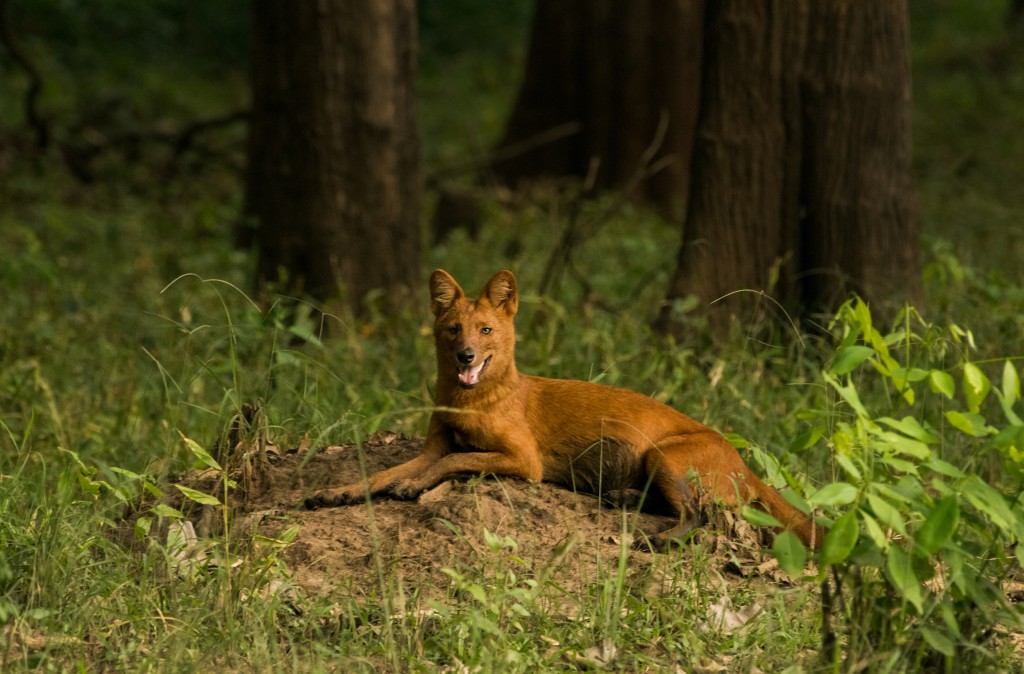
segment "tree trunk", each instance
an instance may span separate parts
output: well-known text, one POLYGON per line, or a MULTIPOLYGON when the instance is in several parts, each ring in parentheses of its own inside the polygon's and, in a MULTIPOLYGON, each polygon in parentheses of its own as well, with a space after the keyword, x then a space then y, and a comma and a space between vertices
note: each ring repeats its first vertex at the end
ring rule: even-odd
POLYGON ((800 51, 800 42, 792 39, 784 20, 786 0, 767 2, 709 2, 699 123, 694 152, 691 194, 677 272, 669 297, 683 297, 694 293, 717 308, 708 312, 717 317, 726 309, 760 300, 737 292, 771 287, 771 271, 777 269, 781 289, 793 284, 793 253, 797 245, 795 192, 799 179, 798 149, 790 132, 800 128, 789 124, 793 116, 794 75, 783 55, 800 51))
POLYGON ((803 203, 806 210, 802 246, 803 269, 802 300, 811 309, 833 308, 853 291, 874 302, 915 299, 920 295, 919 234, 911 172, 911 81, 907 8, 904 3, 891 0, 834 0, 810 3, 808 58, 804 64, 803 99, 804 158, 803 203))
POLYGON ((281 2, 253 0, 253 108, 249 136, 249 157, 245 209, 258 251, 258 277, 261 282, 279 283, 286 292, 305 293, 330 305, 338 301, 358 311, 369 293, 382 290, 384 299, 399 302, 407 289, 419 285, 419 188, 415 93, 416 18, 414 0, 319 0, 315 2, 281 2))
MULTIPOLYGON (((729 297, 707 309, 713 328, 720 332, 733 318, 750 319, 750 301, 761 302, 760 291, 767 291, 790 311, 805 313, 831 309, 852 290, 877 304, 896 299, 915 299, 920 292, 918 233, 910 171, 910 81, 906 3, 890 0, 775 0, 768 2, 726 0, 708 4, 704 74, 690 201, 677 270, 667 299, 697 295, 706 303, 729 297)), ((662 316, 663 326, 672 327, 670 302, 662 316)))
POLYGON ((516 184, 543 176, 570 176, 592 180, 596 189, 632 189, 632 196, 652 202, 669 214, 682 211, 689 185, 690 160, 699 91, 703 0, 639 0, 623 3, 612 0, 538 0, 532 28, 525 78, 492 165, 493 174, 504 183, 516 184), (644 175, 644 168, 662 167, 651 176, 644 175))

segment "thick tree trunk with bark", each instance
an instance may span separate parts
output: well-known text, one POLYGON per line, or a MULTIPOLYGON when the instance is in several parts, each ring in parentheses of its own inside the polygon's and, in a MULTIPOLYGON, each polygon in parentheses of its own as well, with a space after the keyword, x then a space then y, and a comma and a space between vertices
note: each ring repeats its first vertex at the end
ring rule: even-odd
POLYGON ((920 292, 919 233, 911 171, 911 81, 907 9, 904 3, 891 0, 835 0, 810 3, 808 55, 803 72, 803 104, 804 155, 803 204, 806 210, 801 255, 803 262, 802 301, 812 308, 831 308, 853 291, 871 300, 912 299, 920 292))
POLYGON ((797 248, 796 193, 799 180, 799 148, 795 146, 790 132, 800 130, 793 122, 793 76, 783 54, 799 51, 799 42, 790 39, 784 19, 786 0, 768 2, 709 2, 699 127, 694 150, 691 194, 677 274, 670 295, 698 294, 705 302, 718 302, 722 308, 745 298, 721 299, 737 291, 766 289, 772 269, 779 269, 779 282, 787 289, 792 283, 792 252, 797 248))
POLYGON ((514 184, 544 176, 591 178, 596 189, 631 189, 633 196, 653 202, 667 212, 680 211, 689 187, 689 168, 700 83, 703 0, 637 0, 623 3, 612 0, 538 0, 532 30, 525 79, 491 167, 501 181, 514 184), (638 180, 645 167, 660 166, 654 175, 638 180))
POLYGON ((678 267, 667 298, 697 295, 706 304, 728 296, 708 309, 714 328, 725 328, 731 317, 750 318, 748 300, 760 301, 760 295, 735 291, 767 290, 789 310, 805 313, 832 309, 853 290, 877 305, 894 299, 915 299, 920 291, 918 232, 910 170, 910 79, 906 5, 895 0, 823 0, 819 2, 722 0, 708 5, 704 75, 690 200, 678 267))
POLYGON ((419 202, 418 145, 414 88, 415 78, 416 22, 414 0, 319 0, 315 2, 281 2, 253 0, 253 98, 245 210, 259 253, 258 274, 261 282, 280 282, 286 291, 308 294, 329 304, 339 301, 357 310, 371 291, 383 290, 386 298, 398 298, 408 289, 419 285, 419 202))

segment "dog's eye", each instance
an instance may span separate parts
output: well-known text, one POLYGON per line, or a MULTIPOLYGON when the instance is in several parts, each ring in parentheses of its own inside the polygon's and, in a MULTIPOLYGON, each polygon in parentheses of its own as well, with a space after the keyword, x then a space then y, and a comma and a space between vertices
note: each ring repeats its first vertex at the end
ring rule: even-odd
POLYGON ((489 334, 493 331, 491 327, 485 327, 480 329, 481 334, 489 334))
POLYGON ((449 332, 454 335, 458 334, 461 330, 461 326, 457 324, 453 325, 451 325, 448 329, 449 332))

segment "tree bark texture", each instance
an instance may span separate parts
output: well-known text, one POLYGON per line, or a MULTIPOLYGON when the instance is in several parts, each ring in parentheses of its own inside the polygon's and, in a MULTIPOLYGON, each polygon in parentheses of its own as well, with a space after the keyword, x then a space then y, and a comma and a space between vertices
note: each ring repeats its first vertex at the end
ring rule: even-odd
MULTIPOLYGON (((795 194, 799 176, 798 150, 786 128, 793 115, 785 51, 800 49, 788 39, 781 0, 766 2, 709 2, 707 21, 708 37, 705 43, 704 78, 694 156, 691 195, 674 289, 696 294, 706 301, 715 301, 734 291, 766 288, 769 270, 783 259, 786 251, 796 249, 795 194)), ((787 288, 792 282, 790 272, 781 280, 787 288)))
POLYGON ((907 9, 905 3, 888 0, 833 0, 810 3, 808 50, 802 88, 805 143, 804 205, 807 211, 802 244, 804 263, 803 301, 813 307, 832 307, 852 290, 869 299, 913 299, 920 293, 919 232, 911 171, 911 81, 907 9))
POLYGON ((260 281, 281 283, 285 291, 303 293, 329 303, 339 301, 359 311, 368 293, 381 290, 385 299, 397 298, 419 283, 419 186, 415 88, 416 17, 414 0, 322 0, 297 2, 253 1, 253 107, 248 146, 249 157, 245 211, 254 230, 260 281))
POLYGON ((695 146, 691 194, 677 270, 668 299, 697 295, 706 303, 727 297, 708 311, 714 328, 725 328, 727 318, 750 310, 744 299, 761 297, 738 290, 767 290, 789 310, 805 313, 832 309, 853 290, 874 303, 919 297, 918 232, 910 170, 910 75, 906 5, 896 0, 723 0, 708 5, 701 105, 695 146))
POLYGON ((700 85, 701 36, 704 0, 632 0, 626 4, 614 0, 538 0, 532 27, 525 78, 491 167, 499 181, 512 185, 544 176, 570 176, 591 180, 595 189, 633 189, 631 196, 650 201, 668 213, 681 212, 689 186, 689 170, 700 85), (663 166, 650 177, 642 174, 653 165, 663 166))

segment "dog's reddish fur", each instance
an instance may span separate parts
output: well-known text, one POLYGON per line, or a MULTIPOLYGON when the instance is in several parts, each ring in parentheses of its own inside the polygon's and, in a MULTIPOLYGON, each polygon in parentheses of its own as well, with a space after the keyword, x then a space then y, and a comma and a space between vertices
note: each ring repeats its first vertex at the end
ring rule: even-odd
POLYGON ((680 518, 679 524, 660 534, 658 539, 681 538, 699 522, 698 494, 730 505, 755 501, 809 546, 818 547, 822 535, 816 526, 746 467, 735 448, 718 433, 665 405, 637 392, 585 382, 523 375, 516 369, 514 319, 518 305, 517 283, 510 271, 500 271, 487 283, 479 300, 471 300, 448 273, 439 269, 431 275, 430 286, 438 367, 435 404, 423 452, 408 462, 370 476, 367 481, 320 491, 306 502, 309 507, 353 504, 383 494, 407 500, 447 479, 461 475, 487 473, 554 482, 596 493, 653 487, 680 518))

